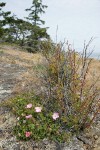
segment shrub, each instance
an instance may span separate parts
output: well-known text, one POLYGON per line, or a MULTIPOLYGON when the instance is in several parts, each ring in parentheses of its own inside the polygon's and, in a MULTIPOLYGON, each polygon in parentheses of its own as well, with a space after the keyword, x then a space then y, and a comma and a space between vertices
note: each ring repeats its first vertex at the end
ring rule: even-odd
POLYGON ((45 138, 45 137, 51 139, 51 140, 55 140, 59 141, 59 142, 68 140, 69 139, 71 134, 67 132, 65 134, 65 130, 62 130, 60 125, 61 119, 58 112, 50 112, 48 113, 43 105, 41 100, 39 96, 36 96, 32 94, 25 94, 20 96, 19 96, 13 99, 12 100, 10 106, 12 107, 13 111, 13 113, 15 113, 17 117, 17 122, 15 127, 14 128, 14 132, 18 139, 24 140, 28 140, 31 138, 33 138, 35 140, 39 140, 45 138))
POLYGON ((97 79, 90 84, 88 80, 89 80, 89 69, 92 59, 90 58, 89 57, 91 53, 87 54, 87 51, 89 46, 93 39, 91 37, 91 39, 88 44, 84 46, 83 54, 76 53, 75 50, 71 49, 69 44, 68 43, 66 44, 67 48, 67 50, 64 49, 64 45, 62 43, 58 44, 54 50, 53 51, 52 55, 47 55, 46 54, 48 63, 47 67, 47 71, 45 77, 45 84, 47 89, 46 94, 45 108, 50 111, 54 110, 58 111, 62 119, 62 123, 63 128, 67 128, 69 131, 74 132, 79 132, 91 126, 96 116, 98 115, 100 107, 99 102, 99 90, 96 86, 96 82, 100 79, 97 79))
POLYGON ((92 59, 88 58, 87 49, 92 40, 92 38, 90 41, 84 48, 83 54, 81 55, 75 52, 75 50, 71 50, 69 44, 67 44, 67 51, 64 51, 63 44, 59 44, 56 46, 49 45, 51 52, 47 49, 44 54, 47 60, 46 63, 46 67, 44 72, 44 76, 42 73, 42 81, 44 88, 44 92, 37 96, 33 94, 27 94, 14 98, 11 103, 12 105, 13 111, 16 115, 18 119, 16 126, 14 128, 14 132, 19 139, 27 140, 31 138, 35 140, 39 140, 44 138, 48 138, 52 140, 56 140, 62 142, 67 141, 71 135, 79 133, 85 129, 91 126, 96 116, 98 115, 100 107, 99 102, 99 90, 96 86, 96 81, 91 82, 91 85, 88 81, 88 75, 89 69, 92 59))

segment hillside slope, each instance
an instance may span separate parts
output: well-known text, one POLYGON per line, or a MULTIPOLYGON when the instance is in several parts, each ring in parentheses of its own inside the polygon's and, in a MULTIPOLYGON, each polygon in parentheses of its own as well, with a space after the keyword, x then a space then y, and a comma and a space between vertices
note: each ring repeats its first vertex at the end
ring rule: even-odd
POLYGON ((34 54, 21 51, 19 48, 12 46, 7 46, 3 45, 5 46, 0 46, 0 101, 1 101, 15 94, 17 94, 23 91, 30 90, 33 88, 35 91, 36 87, 35 89, 34 87, 39 84, 39 79, 38 81, 37 76, 34 70, 34 67, 39 65, 40 63, 42 66, 44 59, 43 61, 43 57, 39 54, 34 54))
MULTIPOLYGON (((39 88, 41 88, 41 82, 38 77, 39 70, 41 70, 41 66, 45 65, 45 60, 43 56, 40 54, 34 54, 25 52, 21 50, 17 46, 0 45, 0 102, 5 101, 9 98, 18 94, 29 91, 34 90, 35 92, 39 92, 39 88)), ((62 148, 59 144, 46 140, 46 139, 42 142, 35 143, 34 141, 24 142, 16 140, 16 139, 12 132, 13 125, 16 124, 16 119, 14 115, 10 112, 9 108, 3 107, 1 107, 0 110, 0 141, 1 139, 0 146, 0 150, 59 150, 75 150, 73 149, 80 150, 87 150, 85 149, 94 150, 99 150, 100 142, 100 121, 97 122, 97 126, 95 128, 91 129, 91 132, 85 134, 81 140, 83 141, 77 140, 79 139, 74 138, 70 144, 63 145, 62 148), (94 143, 94 147, 93 149, 93 145, 94 143), (92 149, 91 147, 92 144, 92 149)), ((89 71, 88 79, 90 83, 92 79, 92 75, 95 74, 94 77, 95 78, 99 76, 100 76, 100 62, 97 60, 93 59, 89 71)), ((98 87, 100 87, 100 81, 97 82, 98 87)))

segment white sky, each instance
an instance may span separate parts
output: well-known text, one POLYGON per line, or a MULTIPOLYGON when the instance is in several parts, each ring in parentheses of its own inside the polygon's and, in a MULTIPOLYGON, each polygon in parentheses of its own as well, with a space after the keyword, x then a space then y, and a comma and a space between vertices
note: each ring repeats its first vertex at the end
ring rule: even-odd
MULTIPOLYGON (((45 24, 46 27, 49 27, 48 32, 51 36, 51 37, 55 42, 56 36, 56 32, 57 26, 58 24, 58 28, 57 37, 59 43, 60 39, 62 42, 65 39, 69 41, 69 43, 73 44, 74 42, 74 46, 77 50, 81 50, 83 48, 84 40, 85 40, 88 42, 92 36, 97 38, 93 41, 91 47, 94 47, 95 45, 95 51, 96 53, 100 53, 100 0, 43 0, 43 4, 45 4, 49 7, 45 10, 46 13, 42 16, 43 20, 45 20, 46 23, 45 24)), ((6 10, 13 11, 11 12, 17 15, 17 16, 21 18, 28 15, 27 14, 24 10, 30 7, 32 2, 32 0, 0 0, 2 3, 2 1, 7 3, 6 8, 6 10)))

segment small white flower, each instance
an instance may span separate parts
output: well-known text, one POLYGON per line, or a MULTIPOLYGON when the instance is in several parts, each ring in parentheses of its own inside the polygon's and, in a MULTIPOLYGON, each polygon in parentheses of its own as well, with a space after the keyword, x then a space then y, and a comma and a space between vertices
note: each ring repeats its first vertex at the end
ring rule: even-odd
POLYGON ((55 112, 56 113, 53 113, 52 117, 55 121, 58 117, 59 119, 59 113, 55 112))
POLYGON ((19 122, 20 118, 20 117, 18 117, 17 119, 19 122))

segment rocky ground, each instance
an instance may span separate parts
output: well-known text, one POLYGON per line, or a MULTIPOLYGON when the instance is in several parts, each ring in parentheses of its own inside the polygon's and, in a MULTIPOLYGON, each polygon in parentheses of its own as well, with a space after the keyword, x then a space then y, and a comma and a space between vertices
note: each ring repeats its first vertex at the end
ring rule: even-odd
MULTIPOLYGON (((0 45, 0 103, 5 101, 11 97, 15 95, 24 91, 30 91, 30 89, 36 89, 36 91, 39 83, 40 85, 40 82, 37 76, 34 71, 34 66, 45 63, 43 57, 39 54, 30 54, 26 52, 20 51, 19 48, 14 47, 16 46, 8 46, 0 45)), ((98 116, 95 127, 91 127, 90 131, 87 131, 83 134, 78 137, 73 137, 73 139, 68 143, 61 144, 52 142, 47 139, 45 139, 41 142, 37 142, 37 143, 32 140, 28 141, 29 142, 19 141, 17 140, 12 131, 13 127, 16 123, 16 119, 14 115, 11 112, 9 108, 0 106, 0 150, 87 150, 85 149, 92 150, 100 150, 100 121, 98 116)), ((96 66, 100 67, 100 64, 96 66)))

